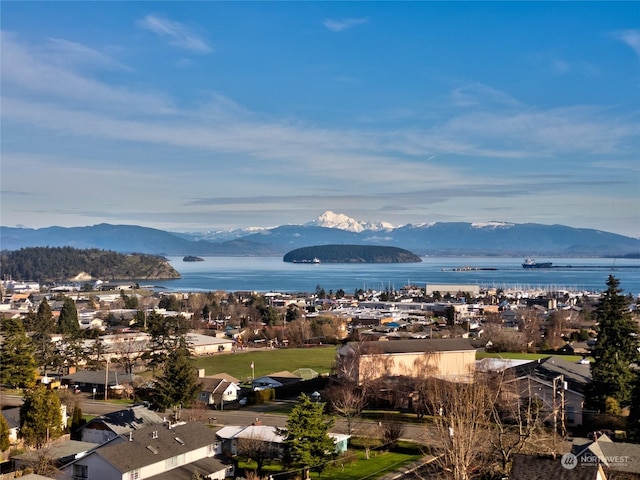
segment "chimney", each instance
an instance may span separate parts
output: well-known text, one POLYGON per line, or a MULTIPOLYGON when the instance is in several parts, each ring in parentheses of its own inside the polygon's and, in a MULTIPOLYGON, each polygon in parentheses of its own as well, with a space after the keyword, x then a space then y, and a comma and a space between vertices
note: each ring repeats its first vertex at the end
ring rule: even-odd
POLYGON ((129 432, 129 441, 132 442, 133 440, 132 436, 132 432, 129 432))
POLYGON ((158 437, 158 431, 153 431, 152 434, 152 438, 157 439, 158 437))

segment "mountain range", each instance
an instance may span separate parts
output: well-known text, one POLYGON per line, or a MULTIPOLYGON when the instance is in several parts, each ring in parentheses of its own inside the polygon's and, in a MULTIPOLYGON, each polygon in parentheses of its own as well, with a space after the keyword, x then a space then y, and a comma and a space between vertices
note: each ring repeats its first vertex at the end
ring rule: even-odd
POLYGON ((189 233, 177 233, 139 226, 102 224, 82 227, 50 227, 38 229, 0 227, 0 250, 15 250, 26 247, 47 246, 71 246, 77 248, 95 248, 125 253, 132 252, 165 255, 215 255, 278 256, 297 248, 327 244, 382 245, 403 248, 419 255, 492 256, 634 256, 640 254, 640 239, 594 229, 575 228, 562 225, 492 222, 486 223, 442 222, 396 226, 383 222, 362 222, 344 215, 327 211, 313 221, 300 225, 283 225, 275 227, 189 233))

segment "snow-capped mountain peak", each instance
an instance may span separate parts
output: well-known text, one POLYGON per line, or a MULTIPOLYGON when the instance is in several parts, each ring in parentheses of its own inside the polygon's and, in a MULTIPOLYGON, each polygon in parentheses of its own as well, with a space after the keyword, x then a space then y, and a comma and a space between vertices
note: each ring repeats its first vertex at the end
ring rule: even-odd
POLYGON ((473 228, 510 228, 514 226, 516 224, 506 222, 490 221, 491 222, 487 222, 481 223, 480 222, 472 223, 471 226, 473 228))
POLYGON ((316 219, 306 224, 309 226, 316 226, 339 229, 352 232, 359 233, 366 230, 371 231, 387 230, 395 228, 394 226, 386 222, 362 222, 343 214, 337 214, 331 211, 326 211, 316 219))

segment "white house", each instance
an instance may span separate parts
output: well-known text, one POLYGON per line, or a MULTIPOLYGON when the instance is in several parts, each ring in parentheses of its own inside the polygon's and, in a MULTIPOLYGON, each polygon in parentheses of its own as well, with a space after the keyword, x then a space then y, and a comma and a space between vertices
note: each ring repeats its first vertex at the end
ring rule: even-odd
POLYGON ((302 378, 288 371, 282 371, 256 378, 252 382, 252 388, 254 391, 280 387, 284 385, 295 383, 302 381, 302 378))
POLYGON ((218 441, 214 431, 198 421, 175 425, 155 425, 139 429, 116 437, 62 468, 62 475, 66 478, 71 474, 74 480, 94 479, 105 480, 172 480, 191 479, 196 475, 213 480, 223 480, 229 476, 233 476, 233 466, 222 462, 219 458, 215 457, 218 441))
POLYGON ((224 404, 237 401, 238 399, 238 394, 241 388, 237 383, 228 380, 224 378, 209 377, 205 377, 200 379, 202 385, 202 389, 199 395, 199 399, 208 405, 212 405, 218 408, 224 408, 224 404))
POLYGON ((228 338, 223 338, 193 333, 189 333, 186 337, 189 348, 194 355, 209 355, 224 352, 231 352, 234 345, 234 341, 228 338))
MULTIPOLYGON (((226 455, 236 455, 239 441, 244 440, 259 441, 269 443, 275 457, 282 455, 282 447, 285 437, 278 432, 278 428, 273 426, 259 425, 251 425, 249 426, 226 426, 217 431, 216 435, 220 441, 219 451, 226 455)), ((346 452, 350 435, 334 433, 329 432, 328 435, 334 442, 336 446, 336 453, 342 453, 346 452)))

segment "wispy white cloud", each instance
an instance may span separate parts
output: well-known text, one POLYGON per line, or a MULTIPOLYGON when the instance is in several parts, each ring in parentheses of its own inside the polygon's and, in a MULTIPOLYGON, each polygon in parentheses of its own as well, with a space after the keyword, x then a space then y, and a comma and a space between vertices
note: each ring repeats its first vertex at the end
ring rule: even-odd
POLYGON ((210 53, 213 49, 204 39, 189 27, 181 23, 167 19, 155 14, 150 14, 136 22, 139 27, 150 31, 168 40, 169 44, 184 49, 199 53, 210 53))
POLYGON ((637 55, 640 56, 640 30, 628 29, 630 30, 624 30, 613 32, 613 36, 617 39, 628 45, 631 49, 632 48, 637 55))
MULTIPOLYGON (((113 86, 95 79, 84 72, 87 59, 89 63, 113 66, 121 66, 119 62, 81 45, 62 41, 49 42, 40 48, 34 48, 18 40, 15 35, 2 31, 0 35, 2 46, 2 69, 3 95, 26 99, 42 96, 46 96, 49 104, 61 102, 67 107, 76 104, 85 109, 93 107, 105 111, 146 111, 152 115, 163 115, 174 111, 165 96, 147 91, 132 91, 123 87, 113 86), (70 56, 65 54, 61 59, 59 55, 63 45, 67 47, 73 44, 74 61, 70 61, 70 56)), ((122 66, 121 70, 128 71, 127 66, 122 66)), ((70 47, 63 50, 68 53, 70 47)))
POLYGON ((518 106, 522 104, 510 95, 480 83, 474 83, 455 88, 451 93, 452 100, 454 105, 462 107, 467 107, 471 106, 475 107, 481 105, 486 107, 490 105, 509 106, 518 106))
POLYGON ((46 47, 47 54, 52 61, 57 63, 82 67, 87 66, 102 68, 112 70, 130 70, 129 67, 94 49, 82 44, 64 39, 56 38, 49 38, 46 47))
MULTIPOLYGON (((401 201, 408 205, 490 198, 497 205, 506 198, 531 198, 543 191, 587 188, 579 185, 573 172, 581 169, 565 158, 579 158, 588 169, 598 160, 629 162, 639 132, 636 120, 597 106, 575 106, 560 108, 530 107, 500 89, 478 83, 456 87, 447 99, 458 108, 438 110, 425 119, 416 118, 393 129, 380 119, 363 127, 321 127, 314 123, 262 115, 218 93, 202 93, 196 108, 182 106, 171 97, 100 80, 93 72, 78 68, 76 62, 51 59, 51 51, 78 52, 66 58, 86 58, 88 63, 110 65, 111 59, 80 45, 57 42, 47 50, 29 47, 12 36, 3 37, 3 134, 10 129, 56 144, 55 157, 30 164, 3 145, 3 180, 8 185, 28 176, 30 190, 52 199, 61 191, 69 192, 58 208, 68 212, 95 192, 95 179, 110 186, 108 214, 144 223, 188 204, 189 210, 175 215, 177 224, 188 218, 205 225, 212 215, 255 213, 258 208, 285 212, 293 205, 311 212, 321 206, 338 210, 346 203, 362 209, 380 208, 401 201), (564 159, 551 167, 558 180, 532 179, 531 172, 545 170, 539 159, 564 159), (496 181, 496 176, 482 170, 498 162, 512 165, 513 169, 496 181), (74 149, 78 138, 87 150, 74 149), (420 191, 406 188, 420 183, 420 191), (31 172, 52 172, 38 177, 31 172), (155 192, 171 192, 158 198, 155 192), (204 192, 194 201, 194 192, 204 192), (134 203, 140 211, 130 210, 134 203)), ((20 149, 28 153, 30 146, 16 142, 20 149)), ((14 209, 23 207, 14 200, 14 209)))
POLYGON ((353 27, 359 25, 367 23, 369 21, 368 18, 346 18, 342 19, 326 19, 322 22, 325 27, 330 30, 335 32, 339 32, 353 27))

